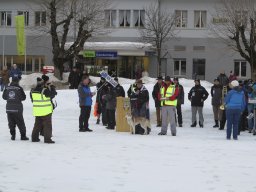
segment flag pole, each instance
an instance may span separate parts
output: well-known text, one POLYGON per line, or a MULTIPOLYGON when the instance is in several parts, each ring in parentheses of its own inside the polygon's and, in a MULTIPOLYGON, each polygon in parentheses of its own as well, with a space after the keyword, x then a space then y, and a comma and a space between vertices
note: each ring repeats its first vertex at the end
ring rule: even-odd
MULTIPOLYGON (((25 49, 25 54, 24 57, 25 59, 24 66, 25 64, 24 69, 26 75, 27 73, 27 52, 26 39, 26 33, 24 33, 25 43, 25 47, 24 45, 25 49)), ((24 29, 24 31, 25 31, 25 30, 24 29)))

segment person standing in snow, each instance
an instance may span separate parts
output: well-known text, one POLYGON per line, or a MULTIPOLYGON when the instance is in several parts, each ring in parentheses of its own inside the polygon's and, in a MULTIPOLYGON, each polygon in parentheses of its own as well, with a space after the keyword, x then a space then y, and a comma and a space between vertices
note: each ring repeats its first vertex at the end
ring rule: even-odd
POLYGON ((156 111, 157 123, 157 127, 161 127, 161 102, 159 98, 160 90, 162 86, 164 86, 163 78, 164 77, 160 76, 157 78, 157 82, 154 86, 152 94, 153 99, 154 99, 156 111))
POLYGON ((80 82, 80 74, 76 67, 73 67, 73 68, 69 75, 68 80, 70 87, 69 85, 69 89, 77 89, 80 82))
POLYGON ((10 83, 9 78, 9 73, 7 67, 8 66, 4 66, 2 71, 1 72, 0 77, 1 75, 1 91, 3 91, 8 85, 10 83))
POLYGON ((79 101, 80 107, 79 128, 79 132, 92 132, 91 128, 90 130, 89 128, 89 124, 88 122, 90 117, 92 102, 92 97, 96 94, 95 92, 91 92, 89 85, 90 81, 89 76, 84 76, 81 83, 78 88, 79 101))
POLYGON ((9 72, 9 76, 12 78, 16 78, 21 79, 22 77, 21 78, 22 74, 22 73, 20 69, 18 68, 16 64, 13 64, 13 66, 9 72))
POLYGON ((16 136, 16 125, 18 126, 21 136, 21 140, 29 140, 29 139, 26 135, 26 128, 23 116, 23 107, 22 103, 26 98, 23 88, 19 86, 19 78, 15 77, 12 80, 11 85, 7 86, 2 95, 3 99, 7 101, 6 108, 7 117, 11 136, 11 140, 15 140, 16 136))
POLYGON ((219 81, 218 79, 214 79, 214 84, 211 88, 212 104, 213 111, 215 123, 216 124, 212 127, 215 128, 219 127, 219 122, 221 121, 222 117, 222 109, 221 111, 220 107, 222 103, 222 87, 219 83, 219 81))
POLYGON ((231 84, 232 90, 228 92, 227 96, 225 98, 226 115, 227 119, 227 139, 230 140, 231 138, 232 130, 233 132, 233 139, 236 140, 238 139, 238 128, 239 120, 241 116, 241 114, 244 110, 246 105, 245 100, 244 92, 243 91, 239 85, 238 81, 235 80, 231 82, 231 84))
MULTIPOLYGON (((145 118, 149 120, 150 119, 149 114, 149 93, 145 86, 143 84, 142 80, 137 80, 136 83, 137 86, 133 93, 132 93, 130 97, 131 103, 131 113, 133 117, 140 117, 145 118)), ((136 131, 136 134, 144 134, 144 129, 141 128, 136 131)), ((147 134, 149 134, 151 130, 150 129, 148 126, 147 130, 147 134)))
POLYGON ((162 125, 161 132, 157 135, 165 135, 167 134, 168 120, 169 118, 171 131, 172 136, 176 136, 177 133, 176 126, 175 116, 176 112, 177 100, 179 93, 179 88, 171 82, 171 78, 168 76, 166 76, 165 79, 165 85, 162 87, 161 88, 159 96, 159 98, 161 101, 162 121, 162 125))
POLYGON ((201 86, 200 81, 201 80, 197 79, 193 82, 195 82, 195 86, 193 87, 192 88, 188 94, 188 98, 191 102, 192 119, 192 123, 191 127, 196 127, 197 123, 196 117, 197 111, 199 114, 199 125, 202 129, 203 127, 204 119, 203 114, 203 110, 204 102, 208 97, 209 94, 203 86, 201 86))
POLYGON ((49 82, 49 77, 43 74, 42 78, 37 78, 37 86, 31 90, 30 94, 31 100, 33 104, 33 115, 35 116, 35 120, 34 127, 32 133, 32 142, 40 142, 39 135, 39 133, 43 131, 44 141, 44 143, 52 144, 55 143, 51 138, 52 136, 52 114, 55 106, 54 105, 52 101, 52 100, 57 94, 57 93, 54 86, 50 83, 49 82))
POLYGON ((103 116, 103 112, 101 111, 105 110, 101 108, 103 107, 102 105, 101 98, 101 94, 105 87, 103 86, 106 84, 106 80, 102 77, 101 76, 100 82, 97 83, 96 86, 97 89, 96 102, 98 106, 97 109, 97 120, 96 124, 99 124, 100 122, 100 117, 102 113, 102 121, 103 125, 106 125, 105 114, 103 116))
POLYGON ((106 102, 106 106, 107 122, 107 129, 115 129, 116 123, 115 117, 116 103, 116 91, 112 85, 108 84, 107 88, 109 89, 105 95, 104 94, 102 99, 106 102))
POLYGON ((176 110, 177 108, 177 114, 179 127, 182 127, 183 122, 182 115, 182 110, 181 105, 185 104, 184 103, 184 90, 183 86, 179 84, 179 80, 178 77, 175 77, 174 79, 174 83, 176 86, 177 89, 178 87, 179 93, 177 100, 177 105, 176 110))

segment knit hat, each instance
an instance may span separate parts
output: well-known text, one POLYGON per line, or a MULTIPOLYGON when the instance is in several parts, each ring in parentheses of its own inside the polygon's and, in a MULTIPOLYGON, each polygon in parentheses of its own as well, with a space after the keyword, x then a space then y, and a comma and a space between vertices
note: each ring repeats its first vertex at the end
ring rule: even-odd
POLYGON ((37 84, 42 84, 43 82, 42 78, 38 77, 37 77, 36 81, 37 79, 37 84))
POLYGON ((179 78, 178 77, 174 77, 173 80, 175 81, 179 81, 179 78))
POLYGON ((158 76, 157 79, 158 80, 163 80, 163 77, 162 76, 158 76))
POLYGON ((170 81, 171 83, 171 79, 170 76, 166 76, 165 79, 165 81, 170 81))
POLYGON ((46 82, 49 80, 49 77, 46 75, 42 75, 42 79, 45 83, 46 82))
POLYGON ((239 82, 237 80, 233 80, 231 83, 232 88, 233 87, 235 87, 239 86, 239 82))

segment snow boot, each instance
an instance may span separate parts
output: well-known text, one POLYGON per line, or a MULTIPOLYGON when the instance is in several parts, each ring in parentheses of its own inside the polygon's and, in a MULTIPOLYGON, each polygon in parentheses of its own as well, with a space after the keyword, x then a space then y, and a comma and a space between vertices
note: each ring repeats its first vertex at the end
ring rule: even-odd
POLYGON ((166 135, 166 133, 163 133, 161 132, 157 135, 166 135))
POLYGON ((101 123, 100 122, 100 119, 97 119, 96 125, 97 124, 101 123))
POLYGON ((11 138, 11 140, 15 140, 15 135, 12 135, 11 138))
POLYGON ((50 141, 44 141, 44 143, 50 144, 54 144, 56 142, 52 140, 48 140, 50 141))
POLYGON ((24 134, 22 137, 21 135, 21 140, 25 141, 30 139, 26 136, 24 134))
POLYGON ((88 128, 87 129, 86 127, 85 132, 92 132, 94 130, 92 130, 88 128))
POLYGON ((196 127, 197 123, 196 121, 190 126, 192 127, 196 127))
POLYGON ((214 124, 213 128, 218 128, 219 126, 218 120, 215 120, 215 126, 214 124))
POLYGON ((199 124, 200 128, 203 128, 203 125, 200 121, 199 124))
POLYGON ((32 139, 32 142, 40 142, 40 141, 39 137, 38 139, 32 139))

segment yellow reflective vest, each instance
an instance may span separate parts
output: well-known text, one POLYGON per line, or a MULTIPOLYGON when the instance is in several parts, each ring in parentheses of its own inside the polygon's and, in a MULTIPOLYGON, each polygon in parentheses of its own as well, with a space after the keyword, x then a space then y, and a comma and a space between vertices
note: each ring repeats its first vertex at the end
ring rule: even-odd
MULTIPOLYGON (((170 85, 167 89, 165 94, 165 87, 162 87, 160 91, 161 97, 162 98, 169 98, 174 95, 175 91, 175 85, 170 85)), ((172 101, 170 100, 162 100, 161 102, 161 106, 177 106, 177 99, 176 99, 172 101)))
POLYGON ((38 117, 40 117, 48 115, 52 113, 53 111, 53 106, 50 97, 46 97, 43 93, 44 89, 41 93, 39 92, 33 92, 31 93, 32 97, 33 107, 33 116, 38 117))

